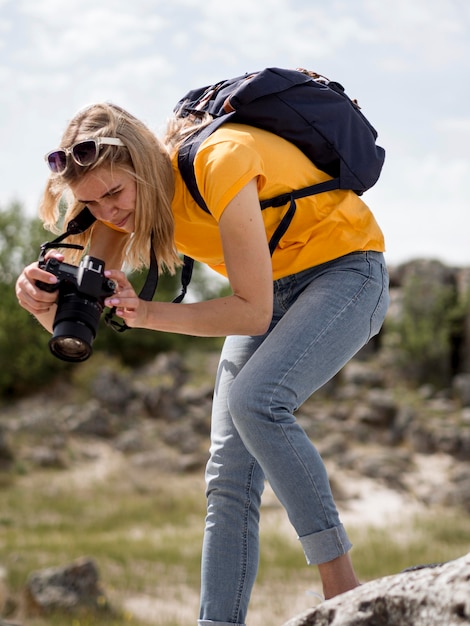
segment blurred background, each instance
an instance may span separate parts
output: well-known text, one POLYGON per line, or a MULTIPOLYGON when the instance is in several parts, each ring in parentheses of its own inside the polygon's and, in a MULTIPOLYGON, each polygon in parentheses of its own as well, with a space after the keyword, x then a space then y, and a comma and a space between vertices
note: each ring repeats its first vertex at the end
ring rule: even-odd
MULTIPOLYGON (((387 156, 380 182, 364 196, 385 232, 391 275, 392 305, 382 333, 335 380, 304 406, 298 417, 327 462, 334 492, 355 544, 353 555, 362 581, 394 573, 407 566, 458 557, 470 549, 470 253, 468 244, 469 114, 470 4, 464 0, 396 0, 392 5, 378 0, 239 0, 235 3, 188 0, 100 0, 0 0, 0 620, 31 626, 144 625, 185 626, 196 622, 198 598, 200 545, 204 513, 203 473, 209 439, 211 394, 220 341, 140 331, 118 335, 101 324, 91 359, 79 365, 66 364, 49 354, 47 333, 15 302, 14 285, 20 269, 37 258, 40 243, 49 238, 35 216, 47 173, 43 155, 58 145, 64 127, 77 110, 93 101, 110 100, 130 110, 160 136, 173 106, 188 89, 269 66, 307 67, 343 84, 377 130, 387 156), (103 587, 95 606, 45 607, 27 591, 30 572, 70 562, 87 554, 98 564, 103 587)), ((305 563, 286 516, 267 486, 263 515, 261 569, 253 601, 250 625, 279 624, 314 604, 320 581, 305 563)), ((227 286, 197 266, 190 298, 211 298, 224 291, 227 286)), ((157 298, 169 301, 179 290, 178 277, 163 276, 157 298)), ((146 275, 130 277, 138 288, 146 275)))

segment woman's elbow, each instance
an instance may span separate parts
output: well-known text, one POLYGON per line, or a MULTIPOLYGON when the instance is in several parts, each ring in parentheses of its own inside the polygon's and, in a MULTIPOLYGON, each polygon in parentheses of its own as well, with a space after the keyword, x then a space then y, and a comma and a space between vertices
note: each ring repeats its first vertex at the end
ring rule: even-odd
POLYGON ((266 333, 269 329, 272 319, 272 310, 263 310, 257 312, 250 320, 250 335, 262 335, 266 333))
POLYGON ((263 335, 268 331, 272 320, 273 312, 273 300, 270 293, 264 297, 253 298, 253 299, 243 297, 239 294, 234 294, 239 300, 243 302, 243 306, 239 311, 240 315, 239 319, 239 330, 240 334, 251 335, 263 335))

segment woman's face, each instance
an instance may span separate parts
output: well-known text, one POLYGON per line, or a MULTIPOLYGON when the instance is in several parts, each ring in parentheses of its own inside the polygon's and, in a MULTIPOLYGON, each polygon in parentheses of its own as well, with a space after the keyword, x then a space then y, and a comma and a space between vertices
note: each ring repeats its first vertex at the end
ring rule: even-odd
POLYGON ((134 232, 135 226, 136 190, 136 181, 128 171, 115 167, 111 169, 103 166, 89 172, 77 182, 69 186, 77 200, 87 205, 90 211, 97 220, 111 224, 118 229, 128 233, 134 232))

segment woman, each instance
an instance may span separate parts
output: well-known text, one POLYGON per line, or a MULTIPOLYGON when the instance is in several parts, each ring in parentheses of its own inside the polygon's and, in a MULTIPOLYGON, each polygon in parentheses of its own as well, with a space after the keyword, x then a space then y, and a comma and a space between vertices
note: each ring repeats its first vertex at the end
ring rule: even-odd
MULTIPOLYGON (((65 191, 69 193, 67 222, 86 205, 97 219, 91 231, 76 238, 90 247, 89 253, 106 261, 106 275, 117 284, 116 293, 106 301, 129 326, 200 336, 225 336, 214 392, 210 457, 206 470, 208 506, 202 560, 202 587, 199 625, 244 625, 258 564, 258 527, 261 496, 266 478, 287 511, 309 563, 318 565, 326 599, 359 585, 349 554, 351 545, 337 512, 321 457, 293 416, 304 401, 336 374, 381 327, 388 304, 388 279, 383 257, 383 235, 366 204, 352 191, 334 191, 299 200, 293 221, 271 258, 267 242, 286 207, 260 210, 259 200, 327 179, 296 147, 270 132, 243 125, 224 124, 199 147, 195 162, 197 184, 211 212, 207 214, 196 205, 184 184, 177 166, 177 149, 192 130, 187 120, 173 119, 162 143, 140 122, 117 106, 97 103, 78 113, 68 126, 59 149, 48 156, 51 173, 40 210, 44 223, 52 229, 59 219, 58 204, 65 191), (229 279, 232 295, 204 302, 181 304, 140 301, 120 267, 136 268, 148 264, 150 234, 160 266, 174 272, 181 252, 205 263, 229 279)), ((51 331, 56 295, 37 289, 35 280, 55 282, 56 278, 31 263, 16 281, 18 302, 51 331)))

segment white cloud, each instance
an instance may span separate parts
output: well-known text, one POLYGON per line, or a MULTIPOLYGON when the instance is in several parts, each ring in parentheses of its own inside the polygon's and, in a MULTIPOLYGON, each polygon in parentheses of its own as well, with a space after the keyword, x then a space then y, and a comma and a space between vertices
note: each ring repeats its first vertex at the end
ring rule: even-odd
POLYGON ((113 5, 105 3, 98 7, 94 3, 80 2, 67 2, 66 7, 56 10, 57 0, 48 0, 42 3, 25 2, 24 11, 31 20, 29 24, 29 46, 19 53, 18 59, 24 63, 33 67, 46 66, 51 70, 67 67, 87 59, 99 59, 105 56, 111 59, 126 55, 130 56, 144 47, 152 44, 165 25, 164 20, 153 13, 134 12, 132 5, 125 10, 117 11, 113 5), (31 49, 35 53, 31 57, 31 49))
POLYGON ((447 132, 470 133, 470 117, 465 118, 444 118, 436 122, 436 126, 438 130, 443 132, 447 132))
POLYGON ((467 187, 470 176, 470 161, 466 159, 452 159, 444 161, 438 153, 423 154, 420 158, 412 156, 389 159, 385 166, 383 174, 376 186, 365 195, 364 199, 374 211, 384 231, 387 243, 388 257, 394 263, 421 256, 432 256, 455 264, 470 265, 470 252, 467 233, 468 213, 467 187))
POLYGON ((440 0, 396 0, 392 3, 385 3, 380 0, 366 0, 365 5, 370 19, 376 24, 376 36, 384 47, 383 58, 384 69, 405 72, 414 71, 418 64, 422 65, 424 73, 439 72, 451 62, 462 62, 462 55, 468 44, 468 31, 469 21, 465 19, 458 0, 448 0, 444 3, 440 0))
POLYGON ((291 60, 307 57, 311 59, 325 58, 336 53, 356 41, 371 41, 374 35, 364 23, 353 11, 336 8, 338 3, 332 3, 327 6, 319 2, 276 0, 266 0, 256 3, 251 0, 244 0, 234 3, 226 3, 215 0, 209 0, 199 4, 194 16, 193 25, 198 35, 193 42, 196 57, 207 64, 215 57, 224 59, 231 65, 235 59, 248 59, 254 61, 271 57, 291 60))

